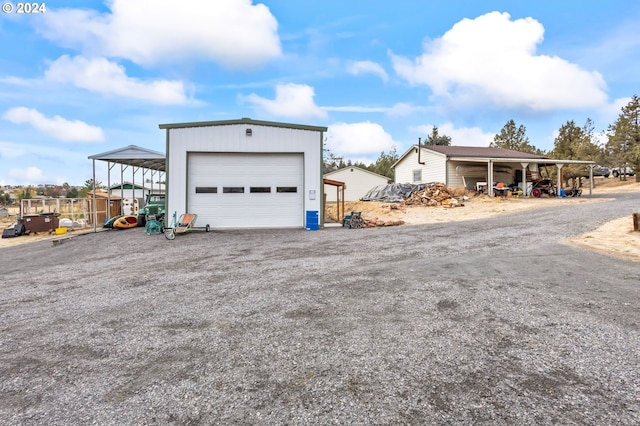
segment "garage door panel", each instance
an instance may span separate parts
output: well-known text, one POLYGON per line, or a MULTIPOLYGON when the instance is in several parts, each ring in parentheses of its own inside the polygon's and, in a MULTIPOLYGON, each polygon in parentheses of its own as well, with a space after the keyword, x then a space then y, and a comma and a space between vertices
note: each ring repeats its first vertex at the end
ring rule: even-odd
POLYGON ((202 226, 207 223, 215 228, 303 226, 303 154, 211 154, 191 153, 189 157, 189 210, 198 214, 198 223, 202 226), (296 193, 277 193, 277 187, 296 187, 296 193), (207 188, 216 188, 217 193, 196 193, 196 187, 207 188), (244 193, 224 193, 224 187, 243 188, 244 193), (251 187, 269 188, 270 192, 251 192, 251 187))

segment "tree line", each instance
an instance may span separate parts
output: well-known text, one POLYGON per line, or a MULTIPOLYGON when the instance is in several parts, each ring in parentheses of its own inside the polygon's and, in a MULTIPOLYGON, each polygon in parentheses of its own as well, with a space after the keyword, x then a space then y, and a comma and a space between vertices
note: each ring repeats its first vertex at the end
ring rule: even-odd
MULTIPOLYGON (((589 117, 582 126, 577 125, 574 120, 570 120, 561 126, 555 139, 553 149, 545 152, 533 145, 527 136, 525 126, 516 124, 511 118, 496 135, 489 146, 507 149, 544 156, 552 159, 571 160, 588 160, 604 166, 621 169, 620 179, 625 179, 628 167, 640 173, 640 98, 635 94, 622 109, 616 120, 603 131, 600 138, 596 133, 594 123, 589 117)), ((325 148, 324 167, 325 173, 346 167, 355 166, 393 179, 393 170, 391 166, 400 158, 394 146, 388 153, 383 151, 374 163, 366 164, 343 159, 325 148)), ((424 139, 424 145, 438 145, 451 146, 451 137, 440 133, 438 127, 434 126, 431 133, 424 139)), ((563 168, 563 175, 567 179, 588 175, 586 165, 568 165, 563 168)))
MULTIPOLYGON (((66 198, 87 198, 89 193, 93 190, 93 179, 87 179, 82 187, 72 186, 66 182, 61 185, 54 185, 24 186, 15 192, 15 202, 10 194, 0 189, 0 205, 10 205, 25 199, 32 199, 41 196, 55 198, 65 197, 66 198)), ((104 185, 100 182, 96 182, 96 188, 103 189, 104 185)))

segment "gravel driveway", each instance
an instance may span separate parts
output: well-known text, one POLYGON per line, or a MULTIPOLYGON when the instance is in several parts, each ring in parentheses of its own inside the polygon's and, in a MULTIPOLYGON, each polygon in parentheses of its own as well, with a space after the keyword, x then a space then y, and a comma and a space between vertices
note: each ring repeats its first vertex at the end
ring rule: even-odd
POLYGON ((194 231, 169 242, 161 235, 147 236, 142 229, 104 232, 75 237, 55 247, 48 241, 0 249, 3 266, 0 281, 0 424, 474 424, 640 424, 640 264, 607 257, 560 243, 561 239, 589 231, 604 222, 640 210, 639 194, 615 194, 616 201, 546 208, 484 220, 442 224, 354 230, 331 228, 314 232, 291 230, 194 231))

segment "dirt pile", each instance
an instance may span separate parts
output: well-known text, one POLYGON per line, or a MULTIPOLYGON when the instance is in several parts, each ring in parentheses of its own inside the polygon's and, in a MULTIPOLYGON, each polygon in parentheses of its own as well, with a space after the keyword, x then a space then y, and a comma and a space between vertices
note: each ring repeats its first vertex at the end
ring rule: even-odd
POLYGON ((409 206, 415 205, 424 206, 431 206, 454 207, 464 206, 463 202, 456 198, 457 194, 455 190, 440 182, 437 183, 427 184, 424 188, 413 193, 402 203, 409 206))

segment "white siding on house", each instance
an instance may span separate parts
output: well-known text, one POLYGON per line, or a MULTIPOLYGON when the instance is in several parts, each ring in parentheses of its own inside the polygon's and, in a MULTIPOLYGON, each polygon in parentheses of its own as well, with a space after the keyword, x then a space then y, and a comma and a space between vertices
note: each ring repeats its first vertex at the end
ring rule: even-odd
MULTIPOLYGON (((302 181, 303 185, 303 206, 299 216, 304 219, 306 211, 321 211, 323 186, 321 175, 322 147, 321 132, 311 130, 269 126, 252 123, 233 123, 235 124, 177 128, 168 128, 167 165, 168 187, 167 214, 173 214, 174 210, 180 214, 188 210, 188 153, 245 153, 249 154, 272 153, 296 153, 302 155, 303 159, 302 181), (252 130, 251 137, 246 134, 247 128, 252 130)), ((215 228, 215 222, 210 225, 215 228)))
POLYGON ((423 149, 420 157, 420 161, 426 164, 419 164, 418 159, 417 148, 412 150, 395 166, 395 183, 419 183, 446 182, 446 171, 445 167, 446 159, 444 155, 423 149), (414 179, 414 171, 420 171, 421 179, 417 181, 414 179))
MULTIPOLYGON (((325 174, 325 178, 337 181, 344 182, 346 185, 344 201, 356 201, 363 197, 368 191, 377 186, 387 184, 388 180, 386 177, 355 167, 347 167, 337 171, 325 174)), ((328 202, 336 202, 337 187, 330 185, 325 185, 324 191, 328 202)))

